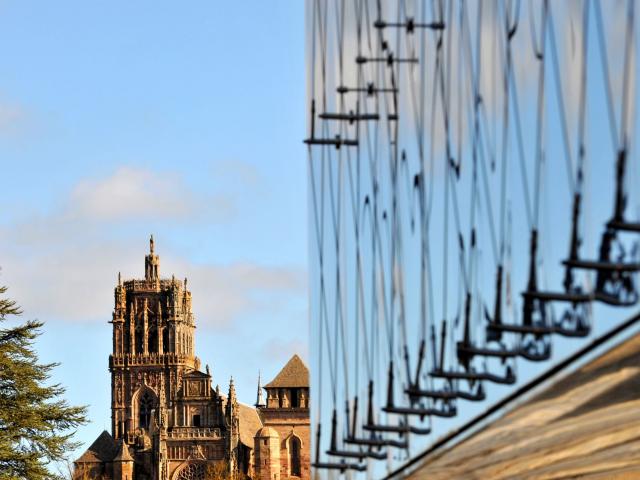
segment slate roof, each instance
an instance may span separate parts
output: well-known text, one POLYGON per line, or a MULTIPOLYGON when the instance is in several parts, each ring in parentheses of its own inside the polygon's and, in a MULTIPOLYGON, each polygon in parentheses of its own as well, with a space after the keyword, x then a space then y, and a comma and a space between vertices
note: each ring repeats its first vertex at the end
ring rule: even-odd
POLYGON ((255 408, 239 403, 240 413, 240 439, 243 444, 253 449, 254 445, 254 437, 258 430, 262 429, 262 423, 255 408))
POLYGON ((298 355, 294 354, 293 356, 272 381, 263 388, 292 388, 309 387, 309 371, 307 367, 298 355))
POLYGON ((117 448, 113 438, 105 429, 97 438, 85 452, 81 457, 76 460, 76 463, 93 463, 108 462, 113 459, 117 452, 117 448))

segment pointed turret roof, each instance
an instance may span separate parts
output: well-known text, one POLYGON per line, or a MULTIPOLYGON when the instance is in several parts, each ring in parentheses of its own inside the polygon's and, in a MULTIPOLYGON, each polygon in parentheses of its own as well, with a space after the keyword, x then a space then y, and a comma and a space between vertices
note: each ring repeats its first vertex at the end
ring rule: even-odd
POLYGON ((236 403, 237 401, 235 387, 233 378, 232 376, 230 377, 229 388, 228 397, 231 401, 232 403, 236 403))
POLYGON ((265 388, 309 388, 309 371, 307 367, 298 355, 294 354, 292 358, 288 362, 272 381, 265 386, 265 388))
POLYGON ((225 407, 225 414, 229 419, 232 415, 236 415, 237 401, 233 377, 231 377, 230 380, 228 393, 227 397, 227 401, 225 407))
POLYGON ((266 404, 264 400, 263 395, 261 383, 261 377, 260 372, 259 370, 258 380, 257 393, 257 397, 255 405, 257 407, 264 407, 266 404))
POLYGON ((126 443, 122 440, 121 439, 119 451, 116 456, 113 460, 115 463, 116 461, 123 462, 130 462, 134 461, 131 455, 130 454, 129 449, 126 443))

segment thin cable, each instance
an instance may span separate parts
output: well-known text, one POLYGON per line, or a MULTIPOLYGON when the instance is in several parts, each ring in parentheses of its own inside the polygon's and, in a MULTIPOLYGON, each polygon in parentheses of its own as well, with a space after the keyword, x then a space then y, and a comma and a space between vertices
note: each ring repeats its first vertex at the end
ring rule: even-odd
POLYGON ((609 117, 610 133, 614 150, 619 150, 620 146, 618 139, 617 128, 614 108, 609 66, 608 56, 601 10, 599 0, 594 0, 595 14, 599 45, 600 49, 601 67, 603 73, 605 84, 605 96, 607 103, 607 110, 609 117))
POLYGON ((565 160, 567 171, 567 176, 569 184, 569 191, 573 193, 576 189, 574 179, 574 173, 572 154, 570 144, 564 97, 559 65, 558 54, 553 16, 551 9, 551 4, 548 8, 549 37, 551 45, 551 50, 553 65, 553 70, 555 75, 556 93, 556 97, 560 114, 563 143, 565 154, 565 160))

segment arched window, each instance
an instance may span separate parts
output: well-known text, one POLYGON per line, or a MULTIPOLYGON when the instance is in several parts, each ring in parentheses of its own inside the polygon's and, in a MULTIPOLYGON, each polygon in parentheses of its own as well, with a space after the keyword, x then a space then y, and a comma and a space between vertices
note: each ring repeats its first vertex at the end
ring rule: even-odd
POLYGON ((301 453, 301 442, 299 438, 295 436, 292 436, 289 441, 290 473, 291 476, 301 476, 301 461, 300 457, 301 453))
POLYGON ((196 463, 198 464, 190 463, 180 470, 175 478, 178 480, 204 480, 205 476, 205 468, 204 464, 196 463))
POLYGON ((131 344, 131 336, 130 332, 127 328, 124 332, 123 348, 123 352, 125 353, 129 353, 133 354, 135 352, 130 352, 131 344))
POLYGON ((141 325, 137 325, 135 332, 135 347, 136 351, 134 352, 137 354, 142 354, 143 352, 143 339, 144 333, 143 329, 141 325))
POLYGON ((163 328, 163 347, 164 351, 158 353, 169 353, 173 350, 171 350, 171 346, 169 333, 169 329, 170 328, 167 327, 163 328))
POLYGON ((157 352, 158 340, 158 334, 156 326, 152 326, 149 330, 148 348, 148 352, 151 353, 155 353, 157 352))
POLYGON ((147 390, 142 396, 139 401, 139 427, 144 429, 148 429, 150 424, 151 416, 151 412, 153 408, 154 404, 152 397, 147 390))

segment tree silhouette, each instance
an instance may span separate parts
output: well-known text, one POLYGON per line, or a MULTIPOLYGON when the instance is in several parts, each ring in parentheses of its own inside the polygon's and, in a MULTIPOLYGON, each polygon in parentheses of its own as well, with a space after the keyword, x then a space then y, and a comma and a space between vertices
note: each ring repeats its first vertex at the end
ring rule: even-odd
MULTIPOLYGON (((34 348, 34 341, 41 334, 42 322, 31 320, 24 323, 0 329, 0 480, 17 479, 35 480, 57 478, 48 468, 49 464, 63 460, 66 454, 74 450, 79 444, 71 440, 76 427, 86 422, 86 407, 70 406, 63 396, 65 389, 59 384, 47 385, 52 371, 58 364, 40 364, 34 348)), ((8 287, 0 285, 0 325, 20 315, 21 311, 14 301, 5 296, 8 287)))

